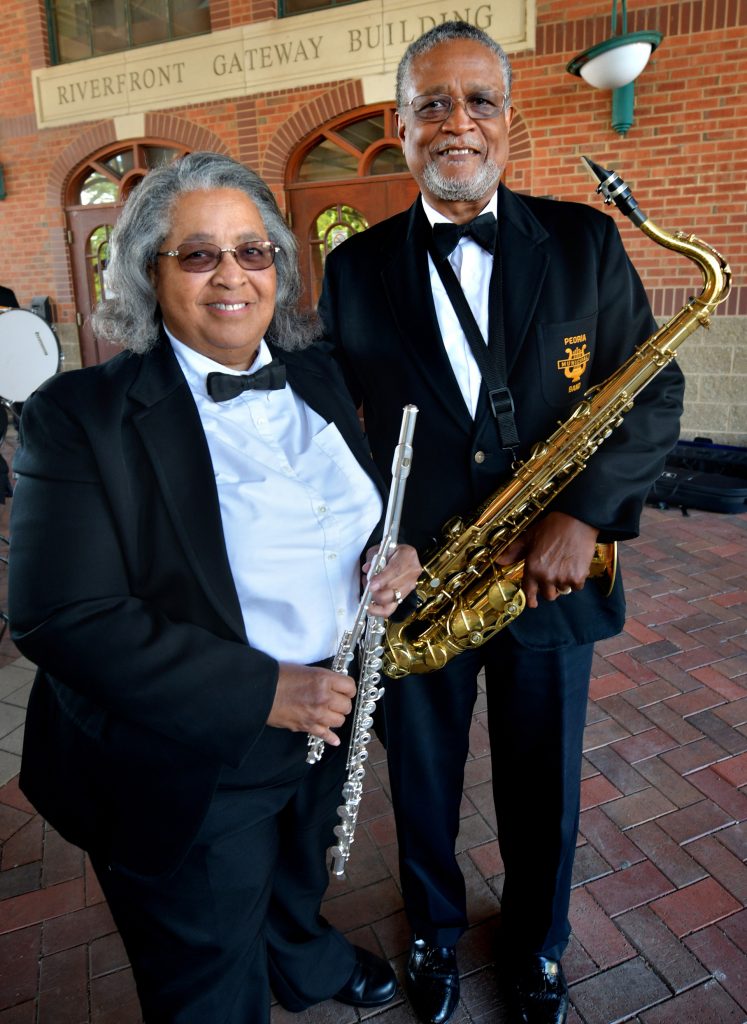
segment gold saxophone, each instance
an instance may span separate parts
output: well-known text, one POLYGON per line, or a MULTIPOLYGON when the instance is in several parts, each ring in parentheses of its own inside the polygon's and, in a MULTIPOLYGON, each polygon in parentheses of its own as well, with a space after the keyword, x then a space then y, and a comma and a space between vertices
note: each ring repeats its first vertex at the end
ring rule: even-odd
MULTIPOLYGON (((383 670, 391 679, 438 670, 461 651, 481 645, 520 615, 526 604, 521 587, 523 561, 501 568, 495 559, 529 526, 568 483, 584 469, 590 457, 620 423, 636 397, 672 358, 680 344, 699 327, 708 327, 713 310, 729 293, 731 271, 724 257, 693 235, 679 232, 673 235, 654 225, 641 210, 624 181, 613 171, 608 171, 583 157, 606 204, 614 202, 641 230, 659 244, 689 257, 700 267, 704 280, 703 291, 636 349, 632 356, 605 381, 589 390, 571 414, 545 442, 535 445, 526 461, 519 464, 510 480, 469 519, 455 518, 445 525, 443 545, 427 560, 415 590, 419 606, 403 620, 387 624, 383 670)), ((610 588, 615 574, 616 544, 597 544, 588 576, 607 577, 610 588)))

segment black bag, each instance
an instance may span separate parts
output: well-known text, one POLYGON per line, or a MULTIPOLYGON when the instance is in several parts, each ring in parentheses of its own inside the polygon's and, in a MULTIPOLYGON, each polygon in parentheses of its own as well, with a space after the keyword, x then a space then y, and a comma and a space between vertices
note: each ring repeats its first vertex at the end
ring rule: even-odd
POLYGON ((747 448, 714 444, 709 438, 697 438, 692 442, 680 441, 666 459, 664 471, 655 482, 646 501, 662 508, 673 506, 680 507, 685 515, 688 508, 731 514, 747 512, 747 448))

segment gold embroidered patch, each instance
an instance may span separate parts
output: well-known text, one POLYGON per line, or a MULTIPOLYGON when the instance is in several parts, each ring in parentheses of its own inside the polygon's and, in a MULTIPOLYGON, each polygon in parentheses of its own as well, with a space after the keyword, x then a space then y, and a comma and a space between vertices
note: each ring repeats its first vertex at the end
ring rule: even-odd
POLYGON ((568 358, 558 360, 556 366, 571 382, 568 388, 568 393, 572 393, 580 389, 581 381, 591 354, 586 347, 586 333, 576 336, 564 338, 565 351, 568 358))

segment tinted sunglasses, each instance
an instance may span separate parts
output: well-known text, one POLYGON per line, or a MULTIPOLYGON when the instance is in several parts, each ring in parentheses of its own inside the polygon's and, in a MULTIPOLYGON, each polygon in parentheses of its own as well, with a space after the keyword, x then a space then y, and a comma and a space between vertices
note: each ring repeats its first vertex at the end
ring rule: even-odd
POLYGON ((197 273, 209 272, 216 269, 225 253, 231 253, 241 268, 250 271, 264 270, 272 265, 280 248, 270 241, 252 240, 240 244, 233 248, 222 248, 213 243, 201 242, 184 243, 177 249, 157 253, 156 256, 172 256, 177 258, 180 268, 186 272, 197 273))

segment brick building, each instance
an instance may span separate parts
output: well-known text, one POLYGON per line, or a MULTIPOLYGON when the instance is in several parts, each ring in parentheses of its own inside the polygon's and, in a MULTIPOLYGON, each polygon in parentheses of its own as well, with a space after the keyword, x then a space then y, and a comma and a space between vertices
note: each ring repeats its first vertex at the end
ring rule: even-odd
MULTIPOLYGON (((13 288, 24 307, 36 296, 48 296, 67 369, 106 357, 89 333, 87 313, 106 287, 106 243, 122 199, 150 166, 189 150, 210 149, 225 152, 252 166, 270 183, 298 238, 309 302, 317 297, 325 247, 407 205, 415 191, 399 152, 393 117, 394 69, 408 41, 444 18, 462 17, 489 31, 510 53, 515 73, 512 157, 504 180, 517 190, 599 205, 579 158, 582 153, 622 174, 653 221, 668 231, 690 230, 728 256, 734 275, 732 290, 709 331, 698 331, 682 348, 680 361, 689 379, 683 437, 705 434, 729 443, 747 443, 747 287, 740 276, 747 257, 745 181, 747 174, 747 0, 631 0, 627 30, 657 29, 665 37, 635 84, 635 121, 625 137, 610 128, 610 93, 596 90, 564 70, 572 56, 611 34, 608 0, 490 0, 448 5, 408 0, 368 0, 339 7, 331 0, 162 0, 163 18, 151 14, 159 4, 125 0, 94 4, 89 0, 5 0, 0 53, 0 232, 0 283, 13 288)), ((690 260, 656 245, 613 211, 660 320, 666 320, 700 289, 700 273, 690 260)))

